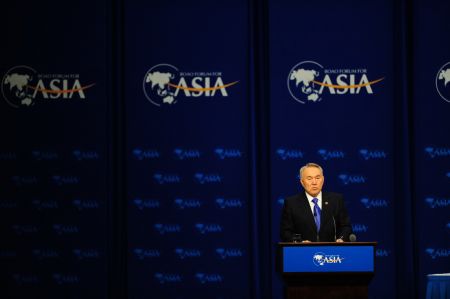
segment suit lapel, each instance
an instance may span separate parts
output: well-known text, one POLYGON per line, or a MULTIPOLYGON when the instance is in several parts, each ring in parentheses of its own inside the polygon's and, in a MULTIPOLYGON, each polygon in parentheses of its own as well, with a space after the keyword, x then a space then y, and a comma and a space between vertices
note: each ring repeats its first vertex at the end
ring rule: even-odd
POLYGON ((322 202, 321 221, 321 227, 324 227, 328 219, 332 218, 331 214, 331 203, 327 195, 323 192, 322 193, 322 202))

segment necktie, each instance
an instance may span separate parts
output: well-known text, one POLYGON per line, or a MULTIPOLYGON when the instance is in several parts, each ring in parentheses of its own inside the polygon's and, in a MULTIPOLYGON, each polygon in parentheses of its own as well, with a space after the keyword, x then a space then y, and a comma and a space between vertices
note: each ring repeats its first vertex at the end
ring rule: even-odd
POLYGON ((320 229, 320 220, 321 210, 317 203, 318 201, 318 199, 317 198, 313 198, 312 201, 314 204, 314 217, 317 228, 318 233, 320 229))

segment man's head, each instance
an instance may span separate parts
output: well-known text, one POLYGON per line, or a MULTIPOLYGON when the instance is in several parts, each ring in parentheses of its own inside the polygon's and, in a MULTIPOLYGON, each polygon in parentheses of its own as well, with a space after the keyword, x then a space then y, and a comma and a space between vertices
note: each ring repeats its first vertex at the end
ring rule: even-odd
POLYGON ((300 169, 300 182, 306 192, 312 196, 317 196, 322 189, 324 181, 323 170, 318 164, 312 163, 308 163, 300 169))

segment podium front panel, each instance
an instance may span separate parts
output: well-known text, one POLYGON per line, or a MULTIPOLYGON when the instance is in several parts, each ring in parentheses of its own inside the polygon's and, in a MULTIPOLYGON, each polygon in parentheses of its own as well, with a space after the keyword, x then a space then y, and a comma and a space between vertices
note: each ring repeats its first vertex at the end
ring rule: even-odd
POLYGON ((312 273, 335 272, 374 272, 374 246, 286 246, 282 248, 283 252, 282 273, 312 273))

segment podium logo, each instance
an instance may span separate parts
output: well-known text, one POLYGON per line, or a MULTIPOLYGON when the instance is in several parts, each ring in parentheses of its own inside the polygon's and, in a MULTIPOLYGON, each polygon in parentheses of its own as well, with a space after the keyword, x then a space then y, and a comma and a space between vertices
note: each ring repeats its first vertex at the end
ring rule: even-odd
POLYGON ((302 61, 294 66, 290 71, 287 78, 287 84, 288 90, 293 99, 300 103, 304 104, 307 102, 320 102, 325 94, 332 96, 349 95, 357 95, 362 93, 370 95, 374 94, 373 85, 383 80, 385 78, 380 78, 370 81, 367 69, 363 68, 350 68, 346 69, 326 68, 314 61, 302 61))
POLYGON ((187 149, 175 148, 173 152, 175 157, 177 160, 196 159, 200 158, 201 155, 200 154, 199 150, 191 149, 187 149))
POLYGON ((359 151, 359 155, 362 159, 367 161, 368 160, 381 159, 385 159, 387 158, 387 154, 384 151, 378 150, 360 149, 359 151))
POLYGON ((197 223, 196 225, 195 223, 195 228, 199 233, 204 234, 215 233, 219 233, 223 232, 223 229, 221 225, 217 224, 209 224, 197 223))
POLYGON ((196 272, 195 277, 199 283, 203 284, 218 283, 222 283, 224 280, 223 276, 219 274, 211 274, 201 273, 197 273, 196 272))
POLYGON ((197 258, 202 256, 202 254, 200 250, 196 249, 192 249, 176 248, 174 251, 177 256, 179 259, 192 258, 197 258))
POLYGON ((140 210, 149 209, 155 209, 160 207, 160 200, 154 199, 147 199, 135 198, 133 201, 134 205, 140 210))
POLYGON ((60 159, 58 153, 49 151, 44 151, 34 150, 30 153, 32 153, 32 156, 33 160, 38 161, 52 161, 60 159))
POLYGON ((431 159, 433 159, 439 157, 450 157, 450 148, 440 148, 430 147, 426 147, 424 150, 426 154, 428 154, 431 159))
POLYGON ((364 176, 360 175, 341 174, 338 177, 344 185, 357 184, 362 184, 366 183, 366 179, 364 176))
POLYGON ((368 209, 375 208, 386 208, 388 207, 388 203, 387 200, 383 199, 375 199, 365 198, 361 198, 361 200, 360 201, 363 206, 368 209))
POLYGON ((319 149, 317 152, 320 157, 325 161, 333 159, 341 159, 345 158, 345 154, 343 151, 335 150, 319 149))
POLYGON ((450 79, 450 62, 448 62, 442 66, 437 73, 435 81, 436 89, 441 98, 446 101, 450 103, 450 83, 449 85, 450 79))
POLYGON ((341 264, 344 259, 339 255, 325 255, 325 254, 321 252, 318 252, 313 255, 313 263, 317 266, 323 266, 326 264, 341 264))
POLYGON ((300 150, 294 149, 277 148, 276 153, 280 159, 284 160, 297 159, 302 159, 304 156, 304 152, 300 150))
POLYGON ((181 283, 183 280, 181 275, 176 273, 163 273, 157 272, 154 274, 154 278, 156 279, 158 283, 162 284, 166 284, 181 283))
POLYGON ((179 98, 186 101, 190 99, 205 99, 228 98, 228 89, 239 82, 237 81, 225 84, 222 72, 191 72, 181 71, 175 66, 168 64, 159 64, 150 68, 144 76, 143 85, 144 96, 153 104, 159 107, 166 105, 173 105, 177 103, 179 98))
POLYGON ((31 106, 40 101, 54 102, 63 100, 64 101, 76 99, 86 100, 86 96, 85 91, 96 84, 82 85, 79 74, 47 74, 39 73, 31 67, 23 65, 12 67, 7 71, 3 77, 1 84, 1 91, 4 99, 11 107, 18 108, 31 106))
POLYGON ((432 248, 428 248, 424 251, 433 259, 446 258, 450 257, 450 249, 441 248, 437 249, 432 248))
POLYGON ((160 251, 155 249, 151 249, 135 248, 133 251, 134 255, 140 260, 155 258, 159 258, 161 256, 161 252, 160 251))
POLYGON ((186 209, 199 208, 202 206, 202 202, 200 200, 194 199, 186 199, 178 198, 174 200, 174 203, 177 208, 182 210, 186 209))
POLYGON ((217 148, 214 150, 214 154, 221 160, 237 158, 241 158, 243 154, 240 150, 236 149, 229 149, 221 148, 217 148))
POLYGON ((177 224, 164 224, 158 223, 154 225, 154 229, 161 235, 167 234, 170 233, 180 233, 181 231, 181 226, 177 224))
POLYGON ((141 161, 143 160, 156 159, 160 158, 160 154, 157 150, 153 149, 149 149, 145 150, 143 149, 137 148, 132 151, 132 155, 137 159, 141 161))
POLYGON ((235 258, 241 257, 243 256, 243 252, 241 249, 235 248, 217 248, 215 251, 217 255, 218 255, 220 259, 235 258))
POLYGON ((216 198, 215 203, 216 201, 216 205, 221 209, 234 208, 242 208, 244 204, 242 200, 238 199, 230 199, 220 198, 216 198))
POLYGON ((442 208, 449 207, 450 205, 450 198, 438 198, 428 197, 425 199, 425 203, 429 205, 432 209, 437 208, 442 208))

